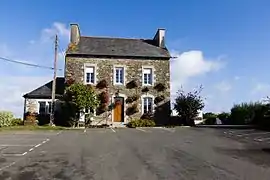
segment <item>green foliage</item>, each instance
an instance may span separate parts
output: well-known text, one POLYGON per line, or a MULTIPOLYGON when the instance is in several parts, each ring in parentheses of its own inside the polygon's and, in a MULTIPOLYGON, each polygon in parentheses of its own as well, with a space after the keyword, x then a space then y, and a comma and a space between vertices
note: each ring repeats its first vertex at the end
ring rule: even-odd
POLYGON ((78 111, 76 107, 73 103, 65 102, 61 102, 60 104, 60 108, 59 110, 55 112, 55 119, 54 123, 58 126, 70 127, 74 125, 77 121, 78 119, 78 115, 77 113, 78 111))
POLYGON ((249 102, 251 103, 247 103, 235 104, 231 109, 230 124, 242 125, 243 124, 251 124, 254 120, 255 117, 259 115, 257 114, 256 116, 256 112, 259 113, 259 112, 265 105, 259 102, 249 102))
POLYGON ((216 116, 210 116, 206 118, 204 122, 206 125, 212 125, 216 124, 216 116))
POLYGON ((155 122, 153 120, 137 119, 138 120, 133 120, 128 123, 127 126, 128 127, 132 128, 139 127, 153 127, 155 126, 155 122))
POLYGON ((12 125, 12 121, 14 118, 13 114, 12 112, 4 111, 0 111, 0 127, 5 127, 10 126, 12 125))
POLYGON ((40 126, 45 125, 46 125, 50 123, 50 114, 39 114, 38 116, 37 114, 38 125, 42 125, 40 126))
POLYGON ((23 120, 19 118, 15 118, 14 120, 13 118, 11 125, 14 126, 19 126, 23 125, 23 120))
POLYGON ((66 96, 68 96, 67 100, 68 99, 69 100, 81 111, 86 108, 91 108, 95 109, 99 104, 99 101, 96 94, 94 90, 91 86, 85 86, 84 84, 80 83, 74 83, 66 89, 66 96))
POLYGON ((177 96, 175 100, 174 107, 174 108, 178 113, 179 116, 186 121, 187 124, 193 126, 195 125, 194 120, 198 115, 198 111, 203 109, 204 107, 204 103, 202 98, 200 95, 200 93, 202 89, 202 87, 199 88, 199 89, 192 92, 185 93, 182 89, 177 92, 177 96))
POLYGON ((144 113, 141 117, 140 119, 149 120, 153 120, 154 114, 152 113, 144 113))
POLYGON ((228 124, 228 123, 230 119, 230 113, 224 112, 221 113, 216 116, 221 120, 222 124, 228 124))
POLYGON ((213 117, 217 117, 217 115, 216 114, 211 112, 208 112, 203 114, 203 118, 206 119, 213 117))

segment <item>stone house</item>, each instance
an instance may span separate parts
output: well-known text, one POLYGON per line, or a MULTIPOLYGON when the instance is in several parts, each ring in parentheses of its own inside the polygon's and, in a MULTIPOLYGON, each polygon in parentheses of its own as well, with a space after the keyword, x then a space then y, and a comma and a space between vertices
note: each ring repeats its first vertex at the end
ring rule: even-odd
POLYGON ((100 37, 82 36, 78 24, 71 24, 70 41, 65 58, 65 71, 64 76, 65 82, 77 82, 92 86, 100 96, 98 97, 103 97, 101 107, 95 110, 88 109, 81 115, 80 120, 84 121, 86 115, 90 112, 94 115, 92 124, 101 124, 120 125, 125 124, 132 119, 139 118, 146 113, 153 113, 156 119, 161 118, 156 122, 160 122, 168 120, 170 113, 170 54, 165 45, 165 29, 158 29, 154 37, 150 39, 136 39, 126 38, 100 37))

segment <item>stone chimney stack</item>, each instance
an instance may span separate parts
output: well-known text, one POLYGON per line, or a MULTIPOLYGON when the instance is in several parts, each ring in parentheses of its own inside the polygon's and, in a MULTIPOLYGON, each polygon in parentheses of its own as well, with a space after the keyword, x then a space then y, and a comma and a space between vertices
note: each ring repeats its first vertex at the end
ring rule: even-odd
POLYGON ((71 29, 70 34, 70 43, 72 43, 76 45, 79 43, 80 37, 80 32, 79 25, 77 24, 70 24, 71 29))
POLYGON ((156 33, 154 39, 155 40, 157 45, 162 48, 165 48, 165 29, 161 28, 159 28, 156 33))

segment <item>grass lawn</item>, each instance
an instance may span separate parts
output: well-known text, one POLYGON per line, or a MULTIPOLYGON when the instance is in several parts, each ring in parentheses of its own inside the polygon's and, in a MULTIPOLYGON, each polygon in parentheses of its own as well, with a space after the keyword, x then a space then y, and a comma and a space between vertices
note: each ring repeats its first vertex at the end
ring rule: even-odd
POLYGON ((69 129, 69 128, 58 126, 12 126, 8 127, 0 127, 0 131, 9 130, 62 130, 69 129))

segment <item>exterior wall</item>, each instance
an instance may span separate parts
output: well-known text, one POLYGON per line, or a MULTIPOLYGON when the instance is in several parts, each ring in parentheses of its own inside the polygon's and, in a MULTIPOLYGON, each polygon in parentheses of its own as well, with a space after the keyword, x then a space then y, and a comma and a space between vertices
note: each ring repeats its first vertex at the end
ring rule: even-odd
MULTIPOLYGON (((140 96, 144 95, 149 95, 153 97, 163 94, 167 98, 163 101, 169 101, 170 97, 170 64, 169 60, 159 60, 137 59, 120 59, 98 58, 92 58, 66 57, 65 76, 66 80, 71 78, 75 80, 75 82, 84 82, 84 70, 85 64, 90 64, 95 65, 96 69, 96 83, 104 79, 109 83, 108 91, 110 95, 110 100, 111 102, 118 89, 120 96, 124 97, 128 97, 136 94, 140 96), (142 93, 142 82, 143 78, 142 73, 142 67, 149 67, 153 68, 153 75, 154 77, 153 86, 146 86, 149 88, 149 92, 145 93, 142 93), (124 67, 124 74, 125 78, 124 81, 124 85, 114 85, 113 80, 114 73, 114 69, 115 65, 124 67), (162 83, 166 86, 166 90, 163 92, 158 92, 153 88, 156 83, 162 83), (128 89, 125 85, 136 78, 138 82, 138 88, 128 89)), ((142 107, 141 105, 142 99, 137 100, 139 112, 130 116, 124 118, 126 123, 133 118, 139 118, 142 114, 142 107)), ((112 121, 112 112, 108 112, 97 116, 97 119, 104 120, 106 119, 107 123, 111 123, 107 121, 112 121)), ((125 104, 125 109, 132 104, 125 104)))
MULTIPOLYGON (((41 101, 45 101, 48 105, 48 102, 51 102, 51 99, 36 99, 26 98, 25 101, 24 113, 30 112, 33 113, 39 113, 39 102, 41 101)), ((56 110, 57 108, 57 101, 56 103, 56 110)))

